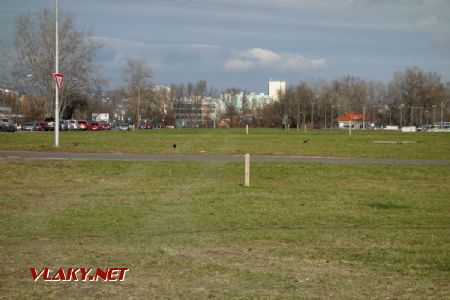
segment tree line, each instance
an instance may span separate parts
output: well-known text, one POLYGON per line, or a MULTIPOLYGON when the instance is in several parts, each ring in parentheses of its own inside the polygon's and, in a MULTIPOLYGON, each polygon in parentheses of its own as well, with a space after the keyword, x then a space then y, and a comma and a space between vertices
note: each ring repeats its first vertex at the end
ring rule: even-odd
MULTIPOLYGON (((308 126, 312 128, 333 128, 336 118, 346 113, 354 111, 364 113, 367 120, 376 124, 415 125, 435 123, 449 119, 450 82, 444 82, 437 72, 426 72, 417 67, 410 67, 395 73, 389 83, 367 82, 353 75, 330 81, 302 81, 279 93, 279 101, 266 102, 263 106, 253 107, 249 97, 249 92, 244 89, 233 87, 220 92, 208 86, 207 80, 159 86, 152 84, 152 71, 142 58, 128 58, 123 73, 123 85, 110 90, 106 80, 95 71, 94 56, 102 45, 95 41, 89 31, 76 29, 73 16, 69 13, 63 12, 60 16, 60 66, 65 79, 60 97, 60 115, 67 119, 84 112, 83 118, 89 118, 91 112, 109 112, 111 116, 123 115, 137 124, 144 120, 158 120, 168 125, 183 124, 187 127, 202 126, 211 127, 221 120, 227 120, 227 125, 232 127, 248 125, 266 127, 276 127, 287 126, 297 128, 308 126), (241 102, 237 106, 236 97, 239 93, 241 102), (218 108, 217 101, 223 104, 218 108), (200 113, 203 119, 198 119, 200 113)), ((54 114, 54 82, 51 75, 54 70, 55 46, 55 18, 53 12, 43 9, 34 15, 24 15, 18 18, 14 38, 14 51, 9 55, 10 73, 3 75, 3 81, 25 94, 34 96, 21 107, 21 112, 30 118, 38 120, 54 114)))
POLYGON ((443 82, 440 75, 435 72, 425 72, 417 67, 410 67, 395 73, 392 80, 387 84, 376 82, 367 82, 357 77, 351 76, 346 76, 341 79, 330 82, 323 81, 301 82, 294 86, 289 86, 285 92, 280 94, 280 102, 267 107, 275 117, 276 126, 281 126, 284 121, 296 128, 306 125, 315 128, 332 128, 337 118, 345 113, 354 112, 365 114, 367 120, 375 124, 386 125, 398 125, 402 126, 411 125, 433 124, 441 122, 441 117, 448 120, 449 114, 450 82, 443 82))

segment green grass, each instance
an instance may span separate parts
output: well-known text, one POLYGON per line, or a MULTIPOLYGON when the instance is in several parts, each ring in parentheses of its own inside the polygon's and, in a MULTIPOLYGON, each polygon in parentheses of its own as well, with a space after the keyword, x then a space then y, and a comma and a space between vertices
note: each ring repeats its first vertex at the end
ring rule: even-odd
MULTIPOLYGON (((450 295, 450 168, 446 166, 352 165, 286 163, 252 163, 250 188, 243 188, 243 165, 235 163, 67 161, 0 160, 2 179, 0 183, 0 244, 2 267, 0 274, 0 295, 6 297, 33 298, 144 298, 163 299, 186 298, 198 299, 213 298, 267 298, 271 299, 326 298, 355 299, 368 298, 411 299, 448 299, 450 295), (33 283, 29 266, 42 267, 130 267, 125 283, 33 283)), ((187 142, 190 132, 123 134, 131 139, 183 137, 187 142)), ((218 139, 240 140, 238 131, 214 137, 218 139)), ((18 134, 11 137, 41 138, 47 135, 18 134)), ((330 134, 321 132, 314 135, 318 140, 331 138, 330 134)), ((433 141, 434 135, 416 135, 420 140, 433 141)), ((295 133, 289 133, 282 141, 299 138, 295 133)), ((115 137, 121 133, 106 133, 104 137, 115 137)), ((360 136, 367 141, 371 134, 360 136)), ((269 140, 277 140, 274 133, 269 140)))
POLYGON ((0 134, 0 150, 62 151, 77 152, 119 152, 179 154, 240 154, 244 153, 274 155, 294 155, 317 156, 389 158, 418 159, 433 159, 450 160, 450 133, 410 133, 371 131, 353 131, 352 136, 346 131, 316 130, 305 133, 292 130, 288 132, 277 129, 250 129, 250 134, 245 136, 245 129, 177 129, 175 130, 148 130, 132 132, 107 131, 101 132, 61 132, 59 149, 54 147, 54 132, 43 132, 39 133, 21 132, 10 134, 0 134), (173 144, 177 145, 177 149, 173 149, 173 144), (303 142, 309 137, 308 143, 303 142))

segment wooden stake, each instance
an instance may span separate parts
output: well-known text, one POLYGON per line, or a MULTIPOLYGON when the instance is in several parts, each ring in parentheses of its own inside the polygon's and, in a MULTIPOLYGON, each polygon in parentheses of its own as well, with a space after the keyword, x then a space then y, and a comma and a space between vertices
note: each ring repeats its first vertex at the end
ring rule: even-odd
POLYGON ((249 187, 250 185, 250 154, 245 154, 245 187, 249 187))

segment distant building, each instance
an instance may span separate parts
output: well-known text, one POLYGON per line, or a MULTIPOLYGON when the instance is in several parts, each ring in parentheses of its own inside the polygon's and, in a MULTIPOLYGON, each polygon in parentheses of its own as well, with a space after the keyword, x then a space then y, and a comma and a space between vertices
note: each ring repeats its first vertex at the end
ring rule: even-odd
POLYGON ((356 129, 369 128, 369 123, 370 125, 371 121, 369 121, 365 115, 355 112, 350 112, 350 113, 343 115, 336 119, 337 125, 338 125, 338 129, 343 129, 347 128, 348 129, 350 125, 352 129, 356 129))
POLYGON ((175 118, 176 127, 181 128, 196 128, 200 127, 202 119, 202 110, 200 105, 200 107, 190 98, 182 98, 175 101, 173 109, 173 113, 175 118))
POLYGON ((18 102, 18 92, 13 90, 0 88, 0 116, 3 117, 16 117, 18 102))
POLYGON ((283 94, 286 90, 286 81, 270 80, 268 84, 269 93, 269 97, 270 97, 275 101, 279 101, 279 94, 280 90, 283 94))
POLYGON ((269 96, 262 93, 257 94, 252 92, 247 96, 249 101, 250 101, 252 110, 261 109, 265 106, 263 105, 269 104, 273 102, 273 98, 269 96))

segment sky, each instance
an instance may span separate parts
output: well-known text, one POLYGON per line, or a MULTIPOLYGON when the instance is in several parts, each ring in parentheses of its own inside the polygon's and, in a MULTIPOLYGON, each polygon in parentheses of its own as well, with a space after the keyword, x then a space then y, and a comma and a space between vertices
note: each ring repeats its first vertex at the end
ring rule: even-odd
MULTIPOLYGON (((184 83, 207 80, 208 85, 220 90, 232 87, 238 87, 249 91, 267 93, 267 84, 270 79, 284 80, 293 85, 301 81, 325 79, 329 81, 351 75, 367 81, 389 82, 396 71, 401 71, 409 67, 416 66, 427 72, 438 72, 444 81, 450 81, 450 0, 214 0, 59 0, 59 8, 74 15, 77 28, 90 30, 95 40, 103 44, 95 59, 99 71, 110 83, 110 87, 121 85, 127 57, 144 59, 153 72, 153 83, 158 84, 184 83)), ((0 40, 4 47, 11 47, 16 17, 22 14, 35 13, 42 7, 54 8, 55 0, 0 0, 0 40)))

